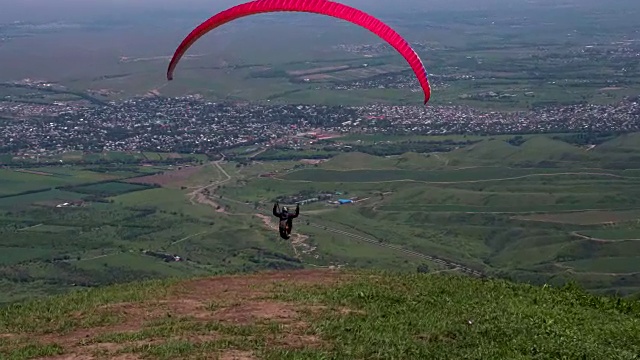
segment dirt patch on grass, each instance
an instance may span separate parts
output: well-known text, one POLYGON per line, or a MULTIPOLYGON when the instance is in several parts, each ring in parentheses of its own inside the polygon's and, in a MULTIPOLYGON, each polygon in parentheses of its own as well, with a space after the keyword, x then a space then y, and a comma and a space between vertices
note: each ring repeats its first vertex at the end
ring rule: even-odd
POLYGON ((264 225, 270 229, 275 230, 277 231, 278 229, 277 225, 273 224, 270 217, 262 214, 255 214, 255 216, 259 217, 262 221, 264 225))
POLYGON ((272 286, 280 284, 308 284, 329 285, 338 283, 348 277, 344 273, 334 270, 319 269, 321 270, 298 270, 265 272, 246 275, 232 275, 193 280, 179 284, 175 290, 177 296, 183 299, 193 299, 201 301, 216 300, 236 300, 247 301, 262 297, 273 291, 272 286))
POLYGON ((127 352, 146 347, 162 345, 168 341, 187 341, 191 343, 197 344, 218 339, 210 336, 203 336, 197 337, 193 336, 191 337, 174 337, 167 339, 153 339, 127 342, 123 343, 104 342, 102 343, 91 343, 86 345, 79 343, 72 347, 67 346, 65 349, 65 354, 53 357, 40 358, 45 359, 56 360, 60 359, 87 360, 103 359, 116 360, 136 360, 145 358, 141 355, 127 352))
POLYGON ((165 315, 173 317, 180 316, 188 316, 197 319, 207 320, 212 318, 211 314, 210 305, 205 301, 187 298, 183 299, 177 299, 173 298, 166 300, 159 300, 157 304, 161 304, 163 309, 165 309, 165 315))
POLYGON ((207 192, 197 191, 192 195, 194 196, 192 200, 205 205, 208 205, 216 209, 216 212, 221 213, 227 213, 225 208, 221 205, 213 200, 212 201, 211 195, 213 195, 207 192))
MULTIPOLYGON (((77 354, 68 355, 64 354, 66 355, 62 355, 50 357, 38 358, 38 360, 92 360, 97 359, 100 357, 95 357, 91 355, 75 355, 77 354)), ((137 357, 131 357, 127 354, 128 357, 116 356, 118 357, 111 357, 108 359, 121 360, 137 360, 141 358, 137 357)))
POLYGON ((138 322, 137 327, 134 323, 129 322, 110 326, 106 326, 87 329, 77 330, 64 335, 54 334, 50 334, 39 336, 33 336, 40 344, 57 344, 65 348, 75 348, 79 346, 85 346, 91 339, 101 335, 111 333, 134 332, 139 330, 140 325, 138 322))
POLYGON ((309 164, 313 165, 322 163, 327 161, 327 159, 301 159, 300 162, 305 164, 309 164))
POLYGON ((188 166, 182 167, 159 174, 139 177, 123 180, 126 182, 136 184, 154 184, 165 187, 180 187, 184 182, 197 173, 202 170, 205 165, 200 166, 188 166))
MULTIPOLYGON (((290 242, 294 251, 296 258, 300 259, 300 253, 309 255, 316 250, 316 247, 309 245, 306 241, 310 237, 303 234, 297 233, 293 233, 290 238, 290 242)), ((271 222, 272 218, 263 214, 258 214, 255 214, 255 216, 259 217, 267 228, 278 231, 278 225, 271 222)))
MULTIPOLYGON (((122 353, 128 349, 161 345, 169 341, 185 341, 194 344, 201 344, 207 342, 219 340, 222 337, 216 334, 208 335, 195 335, 175 336, 167 338, 152 338, 143 340, 118 343, 109 342, 95 343, 85 346, 81 349, 87 353, 97 354, 95 353, 108 354, 110 359, 118 353, 122 353)), ((136 356, 132 358, 140 358, 136 355, 132 354, 124 354, 122 355, 136 356)))
POLYGON ((108 358, 111 360, 139 360, 143 359, 143 358, 134 354, 123 354, 119 355, 111 356, 108 358))
MULTIPOLYGON (((196 324, 219 324, 223 326, 250 325, 259 327, 275 323, 282 324, 281 332, 273 333, 255 333, 271 347, 281 347, 292 348, 322 346, 323 342, 318 336, 309 333, 309 324, 302 319, 305 314, 316 313, 327 308, 320 306, 312 306, 269 299, 267 297, 277 292, 277 287, 302 284, 330 286, 346 279, 347 275, 337 270, 315 269, 224 276, 191 280, 176 285, 168 291, 170 295, 162 299, 152 299, 143 303, 117 303, 99 306, 85 313, 75 313, 68 316, 83 318, 87 313, 113 315, 122 321, 112 325, 80 329, 64 334, 48 334, 44 335, 24 334, 16 337, 42 344, 56 344, 64 348, 64 355, 52 359, 137 359, 138 355, 121 353, 145 351, 145 347, 162 345, 170 341, 184 341, 194 344, 236 338, 216 331, 207 331, 196 324), (169 338, 159 338, 151 332, 139 333, 144 329, 171 326, 173 319, 189 326, 178 334, 178 327, 169 338), (125 336, 115 342, 111 335, 125 336), (190 324, 194 324, 194 331, 189 330, 190 324), (132 335, 129 342, 127 333, 132 335)), ((256 359, 253 352, 229 350, 218 355, 225 359, 256 359)), ((1 334, 0 338, 14 338, 15 334, 1 334)), ((349 310, 339 310, 345 315, 349 310)))
POLYGON ((279 322, 287 322, 291 321, 297 317, 298 313, 295 309, 295 305, 282 302, 266 301, 252 301, 245 303, 241 303, 235 306, 226 307, 217 311, 213 315, 214 319, 224 322, 230 322, 236 324, 246 325, 261 320, 273 320, 279 322))
POLYGON ((140 304, 136 304, 124 302, 125 303, 120 303, 108 304, 98 307, 95 311, 104 313, 124 315, 128 317, 132 317, 138 320, 142 320, 146 319, 155 318, 163 310, 157 307, 149 308, 151 307, 141 307, 140 304))

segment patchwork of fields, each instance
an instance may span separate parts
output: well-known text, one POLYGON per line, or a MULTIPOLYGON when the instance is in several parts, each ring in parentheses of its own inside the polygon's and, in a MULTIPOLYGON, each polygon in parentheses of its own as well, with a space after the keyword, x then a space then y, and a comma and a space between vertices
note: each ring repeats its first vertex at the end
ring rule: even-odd
MULTIPOLYGON (((511 161, 502 160, 499 152, 481 151, 476 153, 463 148, 446 153, 416 154, 383 157, 347 152, 323 162, 281 161, 241 163, 223 162, 166 167, 135 165, 79 165, 0 169, 0 248, 1 301, 12 301, 36 294, 56 293, 76 288, 147 278, 308 267, 343 267, 441 271, 460 266, 489 275, 536 283, 561 283, 573 279, 594 292, 629 294, 640 292, 640 247, 640 170, 607 166, 607 159, 615 158, 617 164, 631 153, 611 152, 607 143, 576 159, 548 167, 539 162, 557 155, 549 148, 583 154, 586 150, 535 136, 512 151, 511 161), (307 199, 294 229, 295 236, 289 243, 278 238, 269 221, 272 202, 290 203, 307 199), (169 261, 157 254, 179 255, 184 261, 169 261), (330 203, 342 197, 354 201, 346 206, 330 203), (546 145, 536 162, 534 146, 546 145), (262 177, 266 172, 276 176, 262 177)), ((469 146, 477 149, 501 148, 508 139, 482 139, 469 146)), ((638 145, 624 142, 622 148, 638 145)))
MULTIPOLYGON (((231 249, 244 250, 244 245, 251 242, 246 233, 233 231, 234 222, 213 222, 206 207, 191 205, 180 188, 180 179, 200 176, 210 180, 216 172, 206 165, 165 171, 166 176, 161 174, 159 169, 143 166, 116 167, 107 172, 95 171, 94 166, 78 166, 20 169, 2 169, 3 194, 0 198, 0 246, 1 302, 31 297, 36 293, 54 293, 80 286, 92 286, 138 279, 211 273, 230 270, 234 265, 232 259, 226 262, 227 266, 222 266, 231 249), (172 253, 177 252, 191 259, 191 263, 167 263, 158 258, 142 254, 143 250, 172 253), (131 178, 144 179, 150 176, 167 177, 168 181, 161 183, 170 187, 165 189, 146 182, 132 183, 131 178), (222 243, 207 244, 212 237, 222 239, 222 243), (188 245, 179 241, 190 236, 188 245)), ((238 260, 238 270, 243 270, 244 261, 238 260)))

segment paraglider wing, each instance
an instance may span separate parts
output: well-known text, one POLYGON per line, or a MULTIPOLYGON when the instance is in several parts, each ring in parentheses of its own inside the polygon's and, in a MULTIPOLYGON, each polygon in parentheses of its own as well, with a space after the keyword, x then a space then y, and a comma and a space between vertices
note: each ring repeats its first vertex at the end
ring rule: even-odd
POLYGON ((386 41, 402 55, 411 67, 417 77, 424 92, 424 103, 426 104, 429 100, 431 92, 426 71, 420 58, 407 42, 396 31, 376 18, 362 11, 343 4, 327 0, 256 0, 234 6, 215 15, 198 26, 184 39, 175 52, 167 70, 167 79, 172 80, 175 67, 188 48, 203 35, 220 26, 236 19, 255 14, 271 12, 305 12, 325 15, 348 21, 367 29, 386 41))

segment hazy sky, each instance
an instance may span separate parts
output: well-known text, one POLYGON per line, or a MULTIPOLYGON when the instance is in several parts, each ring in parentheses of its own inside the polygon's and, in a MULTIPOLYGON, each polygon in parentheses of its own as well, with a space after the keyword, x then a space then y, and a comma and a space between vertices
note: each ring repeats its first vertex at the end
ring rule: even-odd
MULTIPOLYGON (((50 21, 63 20, 67 21, 94 20, 103 17, 111 19, 116 18, 154 17, 173 15, 203 19, 223 9, 246 1, 246 0, 79 0, 0 0, 0 22, 19 21, 50 21)), ((446 11, 483 10, 498 14, 504 9, 523 10, 530 8, 547 8, 551 11, 557 7, 575 6, 582 9, 598 7, 605 9, 640 9, 640 0, 616 0, 604 2, 600 0, 340 0, 340 2, 357 7, 376 15, 381 15, 392 12, 408 13, 419 11, 427 13, 446 11)))
MULTIPOLYGON (((137 17, 143 20, 150 17, 157 18, 172 16, 197 20, 202 20, 228 7, 245 2, 247 0, 185 0, 181 1, 171 0, 0 0, 0 22, 25 21, 41 22, 52 21, 92 21, 102 18, 109 20, 116 19, 128 19, 133 22, 137 17)), ((357 7, 376 15, 381 15, 391 9, 407 12, 415 11, 417 6, 423 6, 425 1, 429 1, 433 9, 437 8, 436 4, 446 2, 475 3, 475 0, 387 0, 383 1, 369 0, 341 0, 340 2, 357 7), (395 6, 389 6, 390 1, 395 6)), ((506 0, 483 0, 487 1, 508 1, 506 0)))
MULTIPOLYGON (((37 76, 46 77, 53 72, 63 78, 90 76, 96 72, 94 64, 101 64, 100 73, 115 73, 120 71, 117 62, 118 56, 153 56, 170 54, 191 28, 220 10, 247 1, 238 0, 0 0, 0 24, 15 21, 36 22, 67 21, 88 23, 97 27, 83 26, 82 31, 68 30, 48 31, 46 27, 31 36, 16 38, 0 46, 0 57, 7 79, 37 76), (69 53, 81 64, 89 64, 81 69, 65 60, 69 53)), ((526 17, 531 22, 555 22, 563 25, 566 19, 582 19, 580 26, 605 31, 615 25, 615 31, 625 31, 636 26, 640 7, 640 0, 453 0, 340 0, 340 2, 354 6, 381 18, 410 39, 437 41, 449 39, 443 31, 448 31, 447 23, 460 23, 464 26, 482 26, 493 21, 509 24, 501 28, 486 28, 490 32, 508 31, 510 25, 526 17), (402 28, 403 23, 418 31, 424 22, 441 32, 434 35, 430 31, 414 32, 402 28), (474 14, 464 13, 470 10, 482 10, 474 14)), ((245 54, 240 56, 237 49, 226 52, 226 47, 240 39, 257 41, 256 46, 266 53, 272 47, 277 49, 286 47, 287 41, 282 39, 292 32, 290 26, 265 26, 261 22, 259 30, 249 28, 247 32, 242 31, 254 18, 240 19, 236 25, 227 25, 223 30, 204 37, 190 50, 190 54, 203 53, 224 54, 225 59, 250 58, 245 54), (277 33, 284 36, 270 36, 277 33)), ((348 26, 332 19, 308 16, 314 22, 301 21, 302 14, 291 22, 307 25, 304 34, 294 33, 297 42, 312 38, 321 50, 337 43, 343 38, 338 29, 325 36, 316 30, 318 24, 348 26)), ((365 30, 349 25, 349 42, 380 41, 365 30)), ((537 34, 539 38, 556 36, 555 29, 545 34, 537 34)), ((453 37, 460 36, 462 30, 457 29, 453 37)), ((568 33, 571 29, 561 29, 560 33, 568 33)), ((576 22, 569 22, 568 26, 575 26, 576 22)), ((467 39, 459 39, 461 45, 467 39)))
MULTIPOLYGON (((181 1, 171 0, 0 0, 0 22, 13 21, 17 20, 30 21, 74 20, 85 18, 94 18, 98 16, 115 16, 136 13, 141 15, 148 12, 155 13, 165 11, 183 11, 196 13, 201 11, 203 16, 246 1, 244 0, 185 0, 181 1)), ((384 11, 413 11, 418 8, 424 11, 472 9, 498 9, 505 6, 512 7, 526 6, 528 4, 570 2, 576 3, 578 0, 341 0, 340 2, 379 14, 384 11)), ((591 2, 596 0, 579 0, 580 2, 591 2)), ((615 0, 621 2, 631 0, 615 0)))

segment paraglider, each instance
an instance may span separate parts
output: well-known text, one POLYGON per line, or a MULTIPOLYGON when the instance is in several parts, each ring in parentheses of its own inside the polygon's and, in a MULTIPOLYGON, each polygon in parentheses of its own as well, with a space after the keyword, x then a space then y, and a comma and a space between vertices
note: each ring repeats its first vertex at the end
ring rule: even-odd
POLYGON ((299 203, 296 207, 294 214, 289 213, 286 206, 282 208, 282 211, 279 211, 279 204, 276 202, 273 207, 272 213, 275 217, 279 218, 279 230, 280 236, 284 239, 289 239, 292 229, 293 223, 293 219, 299 217, 299 203))
POLYGON ((431 93, 430 85, 427 77, 427 73, 420 58, 415 51, 395 30, 376 18, 362 11, 343 4, 327 0, 256 0, 231 7, 218 13, 202 23, 189 34, 176 49, 167 71, 167 79, 172 80, 174 71, 177 64, 189 47, 202 36, 212 30, 226 23, 243 17, 261 13, 276 12, 304 12, 325 15, 345 20, 365 28, 380 37, 392 46, 403 56, 414 72, 424 92, 424 105, 429 101, 431 93))

